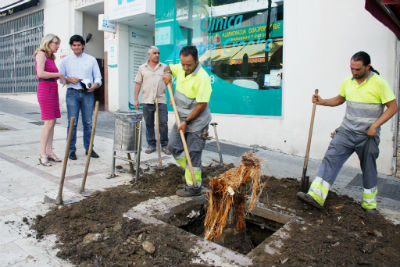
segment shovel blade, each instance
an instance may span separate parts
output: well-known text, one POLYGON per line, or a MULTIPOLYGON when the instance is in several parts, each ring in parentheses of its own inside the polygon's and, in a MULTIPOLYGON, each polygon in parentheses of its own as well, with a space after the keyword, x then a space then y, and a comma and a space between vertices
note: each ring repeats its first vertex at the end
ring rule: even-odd
POLYGON ((301 180, 301 191, 305 193, 307 193, 307 192, 309 188, 309 176, 303 176, 301 180))
POLYGON ((72 204, 80 201, 84 198, 82 197, 80 197, 68 200, 65 201, 61 198, 54 199, 46 195, 44 196, 44 200, 43 202, 48 204, 65 205, 72 204))
POLYGON ((84 198, 79 197, 77 198, 71 199, 63 202, 64 205, 68 205, 71 204, 76 203, 82 200, 84 198))
POLYGON ((51 204, 55 204, 56 202, 56 200, 46 195, 44 197, 43 203, 51 204))

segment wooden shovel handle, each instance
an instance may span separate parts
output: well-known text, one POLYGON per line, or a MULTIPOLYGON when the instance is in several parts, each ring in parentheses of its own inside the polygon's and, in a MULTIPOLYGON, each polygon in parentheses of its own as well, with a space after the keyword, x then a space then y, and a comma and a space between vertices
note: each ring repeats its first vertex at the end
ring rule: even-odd
MULTIPOLYGON (((307 167, 309 155, 309 152, 311 143, 313 128, 314 121, 316 108, 316 103, 313 103, 312 113, 309 130, 308 134, 308 138, 306 152, 305 158, 306 158, 304 165, 304 167, 308 168, 307 167)), ((318 89, 315 89, 315 94, 318 95, 318 89)))
POLYGON ((86 182, 88 173, 88 170, 91 158, 91 154, 93 147, 93 145, 95 134, 96 129, 97 121, 99 106, 99 101, 96 101, 95 106, 94 115, 94 119, 92 125, 91 135, 90 142, 87 154, 87 156, 84 173, 83 179, 81 185, 80 191, 81 193, 84 192, 86 182))
MULTIPOLYGON (((196 180, 192 165, 188 148, 186 142, 184 134, 182 130, 179 131, 182 142, 184 149, 185 154, 189 168, 190 172, 192 177, 193 185, 196 186, 196 180)), ((168 83, 167 88, 168 86, 168 90, 172 104, 174 113, 175 114, 177 127, 179 127, 180 123, 179 115, 177 111, 176 105, 173 94, 172 84, 170 83, 168 83)))
POLYGON ((56 204, 59 205, 63 204, 63 201, 62 196, 64 183, 66 170, 67 166, 68 159, 69 155, 70 147, 72 136, 72 132, 74 127, 75 117, 71 117, 69 127, 67 141, 64 157, 63 164, 63 166, 60 181, 58 194, 56 200, 56 204))
MULTIPOLYGON (((308 190, 308 179, 306 178, 306 174, 308 165, 309 157, 309 152, 311 143, 313 128, 314 121, 316 108, 316 103, 313 103, 312 113, 309 130, 308 135, 308 139, 307 144, 305 157, 303 169, 302 178, 302 190, 305 191, 306 191, 306 186, 308 190)), ((315 89, 315 94, 318 95, 319 90, 317 89, 315 89)))
POLYGON ((159 167, 163 166, 162 165, 161 152, 160 138, 159 125, 159 113, 158 100, 156 97, 155 102, 155 108, 156 112, 155 116, 156 126, 156 133, 157 143, 158 157, 159 167))

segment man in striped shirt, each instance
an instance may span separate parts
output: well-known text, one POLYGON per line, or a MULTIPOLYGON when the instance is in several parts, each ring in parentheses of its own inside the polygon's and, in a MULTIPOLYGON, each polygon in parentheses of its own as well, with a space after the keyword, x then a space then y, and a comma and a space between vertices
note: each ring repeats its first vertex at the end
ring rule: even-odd
POLYGON ((338 96, 328 99, 323 99, 318 95, 313 95, 312 102, 318 105, 329 106, 337 106, 342 104, 346 101, 346 113, 341 126, 337 129, 325 155, 316 178, 313 181, 307 193, 299 192, 296 195, 302 200, 318 208, 322 208, 330 188, 334 182, 342 166, 352 153, 356 152, 359 158, 362 171, 363 185, 362 201, 361 205, 364 210, 371 213, 376 213, 377 203, 376 199, 377 193, 377 175, 376 160, 379 154, 379 140, 380 126, 390 119, 396 113, 398 109, 395 97, 392 90, 389 85, 370 64, 370 56, 365 52, 361 51, 352 56, 350 64, 352 76, 344 80, 341 86, 340 91, 338 96))

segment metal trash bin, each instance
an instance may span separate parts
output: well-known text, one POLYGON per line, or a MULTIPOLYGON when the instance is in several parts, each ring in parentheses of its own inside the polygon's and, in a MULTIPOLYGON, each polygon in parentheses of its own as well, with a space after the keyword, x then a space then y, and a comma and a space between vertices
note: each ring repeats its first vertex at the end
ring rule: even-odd
POLYGON ((136 152, 138 149, 138 141, 141 134, 139 131, 139 126, 141 121, 143 117, 143 113, 138 111, 124 112, 120 111, 114 113, 115 118, 114 127, 114 150, 125 152, 136 152))
POLYGON ((139 111, 118 111, 114 113, 115 122, 114 120, 114 137, 113 152, 111 172, 110 178, 115 177, 115 162, 116 158, 127 161, 129 162, 131 171, 133 172, 133 162, 137 161, 136 162, 136 182, 138 179, 140 162, 141 142, 143 112, 139 111), (117 152, 127 153, 127 158, 118 156, 117 152), (132 160, 129 153, 136 153, 136 161, 132 160))

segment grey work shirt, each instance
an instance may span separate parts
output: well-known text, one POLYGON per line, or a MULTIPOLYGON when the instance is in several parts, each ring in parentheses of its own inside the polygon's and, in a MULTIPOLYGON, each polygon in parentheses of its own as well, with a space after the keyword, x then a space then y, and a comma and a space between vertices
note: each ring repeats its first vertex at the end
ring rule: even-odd
MULTIPOLYGON (((348 100, 346 96, 346 113, 341 125, 344 128, 358 134, 366 135, 368 130, 373 123, 381 116, 384 111, 385 104, 380 103, 375 103, 357 102, 348 100)), ((369 82, 373 79, 383 79, 377 74, 371 71, 369 75, 365 81, 357 86, 362 86, 358 94, 371 94, 371 90, 367 90, 372 86, 369 82)), ((377 135, 380 136, 380 126, 377 130, 377 135)), ((355 82, 354 80, 355 78, 350 79, 355 82)), ((379 91, 383 91, 382 89, 379 91)))
POLYGON ((158 63, 154 69, 147 63, 141 65, 138 70, 135 80, 136 83, 140 83, 142 88, 142 104, 154 104, 157 97, 159 103, 166 104, 166 86, 162 79, 164 74, 165 69, 167 65, 163 63, 158 63))

